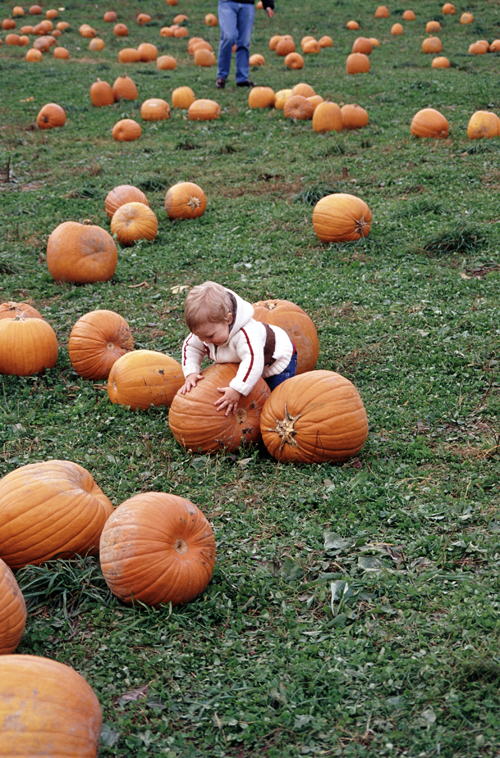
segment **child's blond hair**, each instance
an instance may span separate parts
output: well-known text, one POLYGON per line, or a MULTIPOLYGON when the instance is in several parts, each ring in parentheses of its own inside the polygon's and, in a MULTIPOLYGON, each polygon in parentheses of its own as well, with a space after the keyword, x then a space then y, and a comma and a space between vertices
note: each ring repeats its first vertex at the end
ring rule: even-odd
POLYGON ((208 322, 215 323, 227 322, 227 313, 232 313, 232 300, 230 294, 223 286, 211 281, 207 281, 192 288, 186 296, 184 311, 184 317, 187 325, 192 333, 195 329, 208 322))

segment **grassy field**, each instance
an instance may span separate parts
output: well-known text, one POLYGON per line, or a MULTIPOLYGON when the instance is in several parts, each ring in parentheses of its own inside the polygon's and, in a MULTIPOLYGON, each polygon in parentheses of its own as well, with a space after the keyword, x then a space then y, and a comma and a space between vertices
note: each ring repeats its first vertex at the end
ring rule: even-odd
MULTIPOLYGON (((0 199, 4 224, 0 255, 0 299, 34 303, 58 334, 59 354, 56 368, 34 377, 2 376, 0 392, 0 475, 33 461, 71 459, 87 468, 115 506, 140 491, 172 492, 194 501, 211 521, 218 545, 214 577, 201 597, 185 607, 127 608, 110 595, 94 557, 24 568, 16 574, 30 609, 20 652, 46 656, 71 665, 88 680, 103 707, 104 721, 100 755, 127 758, 354 756, 443 756, 450 758, 500 757, 500 528, 499 507, 500 139, 470 141, 466 124, 475 110, 500 111, 499 54, 468 55, 470 42, 500 38, 500 6, 493 0, 456 3, 456 16, 442 15, 440 1, 402 0, 390 6, 390 19, 375 19, 371 0, 303 3, 278 0, 274 19, 257 10, 251 52, 264 54, 266 66, 250 71, 255 82, 279 90, 304 81, 338 104, 357 102, 369 112, 369 126, 358 132, 316 134, 308 121, 287 121, 281 111, 248 109, 248 92, 234 85, 234 63, 225 91, 215 90, 216 69, 194 67, 185 39, 162 39, 159 31, 180 12, 188 14, 189 36, 204 36, 217 51, 218 31, 203 22, 216 3, 123 0, 114 7, 131 32, 126 40, 118 40, 101 17, 110 6, 71 0, 59 16, 72 24, 61 39, 71 59, 26 63, 24 47, 0 46, 0 199), (371 423, 367 443, 357 458, 344 465, 279 465, 258 447, 233 455, 198 456, 183 452, 170 434, 166 407, 138 413, 110 404, 105 385, 78 378, 68 358, 67 341, 74 322, 90 310, 109 307, 128 319, 136 347, 164 351, 180 361, 185 291, 208 278, 217 280, 251 301, 279 297, 299 304, 316 322, 321 347, 317 368, 338 371, 356 384, 371 423), (142 188, 160 221, 157 240, 122 249, 112 281, 82 286, 54 282, 44 261, 48 235, 62 221, 87 219, 109 230, 103 202, 108 191, 120 183, 142 188), (374 216, 370 235, 360 242, 324 245, 311 226, 314 202, 330 192, 349 192, 366 200, 374 216), (173 88, 187 83, 199 98, 216 99, 223 113, 215 122, 192 122, 178 109, 167 122, 142 122, 139 103, 152 96, 170 100, 173 88), (196 221, 170 222, 163 207, 166 189, 181 180, 195 181, 207 192, 208 210, 196 221), (290 71, 268 46, 271 35, 292 33, 298 50, 301 36, 330 34, 335 47, 307 57, 302 71, 290 71), (97 77, 111 82, 124 71, 136 81, 140 100, 94 109, 88 90, 97 77), (447 140, 419 140, 410 136, 410 119, 424 106, 439 109, 451 124, 447 140), (145 41, 178 59, 176 71, 158 72, 154 63, 118 64, 117 51, 145 41), (345 59, 358 35, 378 38, 368 75, 346 76, 345 59), (420 48, 427 20, 438 19, 449 70, 435 70, 420 48), (36 128, 36 114, 47 101, 63 105, 68 116, 65 128, 43 131, 36 128), (129 144, 113 141, 111 127, 124 116, 141 122, 142 138, 129 144), (91 52, 77 28, 89 22, 106 42, 102 52, 91 52), (418 17, 397 37, 389 31, 408 6, 418 17), (135 20, 138 12, 149 12, 153 21, 142 28, 135 20), (472 25, 458 22, 465 9, 475 14, 472 25), (358 32, 345 29, 350 18, 361 23, 358 32)), ((3 18, 13 6, 2 2, 3 18)))

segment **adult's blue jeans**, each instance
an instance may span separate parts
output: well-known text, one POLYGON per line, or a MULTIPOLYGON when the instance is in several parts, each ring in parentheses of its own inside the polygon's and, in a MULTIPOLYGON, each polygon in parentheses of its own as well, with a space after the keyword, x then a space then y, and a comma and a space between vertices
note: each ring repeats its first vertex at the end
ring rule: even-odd
POLYGON ((219 0, 218 9, 220 36, 217 77, 227 79, 229 75, 232 53, 232 47, 236 42, 236 83, 242 83, 248 79, 249 69, 249 49, 255 14, 255 7, 253 3, 241 3, 234 0, 219 0))

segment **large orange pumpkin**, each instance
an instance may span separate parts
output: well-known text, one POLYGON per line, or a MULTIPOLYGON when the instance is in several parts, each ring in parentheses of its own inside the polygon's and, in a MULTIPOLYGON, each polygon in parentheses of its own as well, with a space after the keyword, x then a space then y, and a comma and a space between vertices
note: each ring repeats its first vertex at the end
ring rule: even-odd
POLYGON ((140 138, 142 134, 142 127, 133 119, 125 118, 120 120, 113 126, 112 133, 113 139, 120 141, 134 141, 140 138))
POLYGON ((217 119, 220 117, 221 109, 218 103, 210 99, 202 98, 194 101, 188 108, 188 116, 191 121, 205 121, 217 119))
POLYGON ((432 108, 426 108, 417 112, 413 118, 410 127, 410 131, 413 136, 421 138, 434 138, 443 139, 447 137, 449 132, 449 124, 446 118, 438 111, 432 108))
POLYGON ((108 82, 97 79, 97 81, 92 84, 90 88, 90 96, 92 103, 95 107, 100 107, 110 105, 114 103, 115 99, 111 85, 108 82))
POLYGON ((105 199, 105 210, 108 216, 111 218, 119 207, 127 203, 134 202, 139 202, 149 206, 148 200, 145 194, 139 189, 131 185, 119 185, 109 192, 108 193, 105 199))
POLYGON ((300 374, 315 368, 319 353, 319 342, 316 328, 313 322, 306 312, 292 301, 279 300, 271 300, 259 301, 253 304, 254 310, 254 317, 257 321, 280 327, 285 330, 295 346, 297 353, 297 364, 296 373, 300 374))
POLYGON ((356 104, 346 104, 342 106, 341 111, 343 128, 349 130, 367 127, 369 119, 368 112, 360 106, 356 104))
POLYGON ((90 686, 80 674, 69 666, 50 659, 32 655, 0 655, 0 732, 2 736, 0 744, 0 756, 7 758, 18 756, 49 756, 53 758, 96 758, 98 754, 102 722, 102 712, 98 699, 90 686))
POLYGON ((260 438, 259 421, 261 409, 269 393, 269 389, 264 379, 260 378, 248 396, 241 396, 237 411, 226 416, 223 410, 218 412, 214 404, 221 396, 218 388, 227 386, 236 375, 238 368, 237 364, 217 364, 213 363, 202 372, 204 378, 186 394, 176 394, 169 412, 169 426, 177 442, 185 449, 207 453, 219 451, 225 449, 233 453, 243 444, 257 442, 260 438))
POLYGON ((264 108, 268 107, 270 108, 274 106, 275 96, 275 92, 271 87, 263 86, 256 86, 251 88, 248 97, 248 106, 251 108, 264 108))
POLYGON ((154 212, 145 204, 138 202, 132 202, 121 205, 114 214, 111 220, 111 232, 121 244, 125 246, 132 245, 137 241, 142 239, 150 241, 156 238, 158 231, 158 221, 154 212))
POLYGON ((172 56, 168 55, 162 55, 157 58, 156 63, 156 68, 159 70, 175 70, 177 67, 177 63, 176 59, 172 56))
POLYGON ((28 303, 8 301, 0 304, 0 319, 9 318, 14 318, 18 316, 22 316, 25 318, 35 318, 44 319, 40 312, 28 303))
POLYGON ((313 212, 313 223, 314 229, 319 239, 325 242, 353 241, 368 236, 371 225, 371 213, 367 204, 361 199, 353 195, 345 193, 336 193, 321 198, 315 206, 313 212))
POLYGON ((155 44, 144 42, 139 45, 137 49, 140 56, 140 61, 147 62, 156 61, 158 56, 158 49, 155 44))
POLYGON ((0 373, 5 375, 30 376, 45 369, 54 367, 57 361, 58 351, 58 344, 56 335, 49 323, 41 318, 32 318, 22 315, 9 319, 0 319, 0 373))
POLYGON ((422 52, 429 54, 436 54, 442 52, 442 43, 439 37, 432 36, 423 40, 421 46, 422 52))
POLYGON ((319 104, 314 111, 312 122, 313 130, 319 133, 326 133, 334 130, 340 132, 343 127, 343 123, 341 109, 338 104, 328 101, 319 104))
POLYGON ((118 255, 116 244, 109 232, 96 225, 84 224, 68 221, 59 225, 48 238, 46 259, 49 272, 56 281, 64 281, 82 284, 108 280, 112 278, 116 268, 118 255))
POLYGON ((138 99, 138 93, 137 88, 133 80, 125 74, 116 78, 112 88, 116 102, 124 99, 131 100, 138 99))
POLYGON ((135 495, 118 506, 103 530, 100 543, 100 563, 105 580, 112 592, 125 603, 141 602, 151 607, 170 602, 174 606, 192 601, 203 592, 211 578, 215 560, 215 540, 213 530, 203 513, 190 501, 175 495, 158 492, 149 492, 135 495))
POLYGON ((369 57, 365 54, 356 52, 349 55, 346 61, 346 74, 353 74, 368 73, 370 70, 370 61, 369 57))
POLYGON ((0 480, 0 557, 14 570, 29 564, 38 565, 56 557, 65 558, 81 555, 97 553, 100 534, 106 520, 113 511, 113 506, 86 469, 76 463, 65 460, 49 460, 43 462, 25 465, 10 472, 0 480))
POLYGON ((312 118, 315 109, 309 99, 300 95, 291 95, 286 101, 284 105, 283 112, 285 117, 301 120, 308 120, 312 118))
POLYGON ((332 371, 312 371, 290 378, 274 389, 264 406, 261 416, 261 430, 263 441, 271 455, 281 462, 342 462, 357 454, 365 444, 368 432, 368 423, 365 409, 357 390, 349 380, 332 371))
POLYGON ((370 55, 373 49, 373 45, 370 39, 365 37, 359 37, 353 42, 352 49, 352 53, 362 53, 366 55, 370 55))
POLYGON ((289 68, 293 70, 299 70, 303 68, 304 64, 304 59, 299 53, 295 52, 291 52, 285 57, 284 61, 284 65, 289 68))
POLYGON ((74 370, 84 378, 97 380, 108 379, 111 368, 118 358, 133 350, 134 344, 130 328, 126 320, 116 312, 108 310, 96 310, 83 315, 74 325, 69 336, 68 347, 69 357, 74 370))
POLYGON ((170 219, 176 219, 180 218, 185 219, 197 218, 205 212, 207 201, 206 196, 202 188, 196 184, 191 182, 180 182, 170 187, 165 196, 165 209, 170 219))
POLYGON ((48 103, 42 107, 37 116, 37 124, 40 129, 49 129, 64 126, 66 119, 66 113, 62 107, 54 103, 48 103))
POLYGON ((27 616, 25 600, 13 573, 7 564, 0 558, 0 655, 12 654, 15 651, 21 640, 24 630, 27 616))
POLYGON ((184 383, 184 379, 181 366, 175 359, 163 353, 149 350, 136 350, 126 353, 116 360, 110 371, 107 385, 108 395, 112 403, 127 406, 134 410, 144 410, 152 406, 170 406, 177 392, 184 383))
POLYGON ((467 132, 468 139, 475 139, 492 138, 500 136, 500 118, 494 113, 490 111, 476 111, 471 117, 468 123, 467 132))
POLYGON ((196 99, 195 95, 192 89, 188 86, 182 86, 173 90, 172 95, 172 107, 180 109, 188 109, 189 107, 196 99))

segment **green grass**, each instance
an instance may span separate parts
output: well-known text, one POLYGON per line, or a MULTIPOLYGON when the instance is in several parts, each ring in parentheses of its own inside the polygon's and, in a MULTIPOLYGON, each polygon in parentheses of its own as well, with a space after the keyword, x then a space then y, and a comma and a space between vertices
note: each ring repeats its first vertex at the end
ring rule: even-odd
POLYGON ((87 468, 115 506, 142 490, 171 492, 196 502, 214 526, 218 556, 212 580, 200 599, 182 608, 125 607, 110 595, 95 557, 24 568, 16 574, 30 607, 26 631, 18 652, 54 657, 81 672, 96 692, 105 714, 100 756, 145 757, 295 758, 304 755, 474 758, 500 756, 499 443, 500 237, 498 139, 472 143, 466 136, 467 121, 478 108, 499 111, 498 55, 468 56, 469 42, 500 37, 500 9, 496 3, 474 1, 445 17, 438 2, 419 0, 402 36, 393 38, 389 29, 410 2, 391 7, 390 19, 375 20, 373 2, 279 2, 274 20, 257 11, 251 51, 265 55, 266 67, 250 71, 253 79, 278 91, 303 80, 339 104, 355 102, 367 109, 371 121, 365 130, 317 135, 309 122, 288 122, 278 110, 249 110, 246 91, 235 88, 233 68, 225 91, 215 90, 215 70, 194 67, 185 41, 161 38, 158 31, 180 11, 189 15, 189 34, 207 38, 217 50, 218 30, 204 26, 204 13, 217 10, 197 0, 172 8, 157 0, 140 5, 123 0, 116 9, 131 31, 128 40, 117 40, 101 19, 106 8, 74 0, 61 15, 72 24, 60 41, 70 50, 70 61, 24 62, 25 48, 1 46, 0 194, 3 212, 0 299, 31 301, 56 330, 60 348, 57 366, 41 376, 0 378, 0 475, 31 462, 56 458, 73 460, 87 468), (210 457, 186 455, 170 434, 166 407, 137 413, 110 404, 103 384, 82 380, 72 370, 66 346, 71 327, 82 314, 101 307, 116 310, 130 323, 136 347, 164 351, 180 359, 185 288, 208 279, 220 281, 250 301, 282 297, 296 302, 315 320, 321 345, 317 368, 339 371, 357 385, 371 423, 367 443, 356 459, 344 465, 285 466, 276 463, 260 448, 210 457), (48 236, 61 221, 89 219, 109 230, 103 199, 112 187, 126 182, 142 188, 159 219, 156 242, 122 250, 111 282, 82 286, 54 283, 44 262, 48 236), (312 206, 324 193, 349 192, 364 198, 374 215, 369 237, 357 243, 322 245, 312 227, 312 206), (140 119, 140 102, 151 96, 170 100, 172 89, 185 84, 222 105, 220 120, 196 124, 174 109, 170 120, 153 124, 140 119), (303 71, 289 71, 267 45, 274 33, 295 36, 331 34, 335 47, 307 57, 303 71), (208 195, 207 212, 197 221, 171 223, 164 210, 165 190, 180 179, 198 182, 208 195), (125 71, 137 82, 140 100, 96 109, 90 104, 89 87, 97 77, 111 82, 125 71), (153 64, 117 64, 118 49, 147 41, 178 58, 175 72, 158 72, 153 64), (415 111, 434 106, 450 121, 450 137, 443 141, 413 139, 409 127, 415 111), (345 59, 357 34, 379 38, 368 76, 346 76, 345 59), (449 70, 434 70, 420 46, 431 17, 442 22, 443 52, 453 64, 449 70), (42 133, 34 126, 39 108, 51 100, 66 108, 66 127, 42 133), (141 121, 144 135, 134 143, 115 143, 110 136, 114 123, 125 116, 141 121), (77 30, 83 21, 93 24, 107 46, 92 54, 77 30), (138 10, 151 13, 152 23, 141 28, 134 22, 138 10), (466 8, 474 13, 474 24, 462 26, 458 16, 466 8), (350 17, 361 22, 359 33, 344 28, 350 17))

